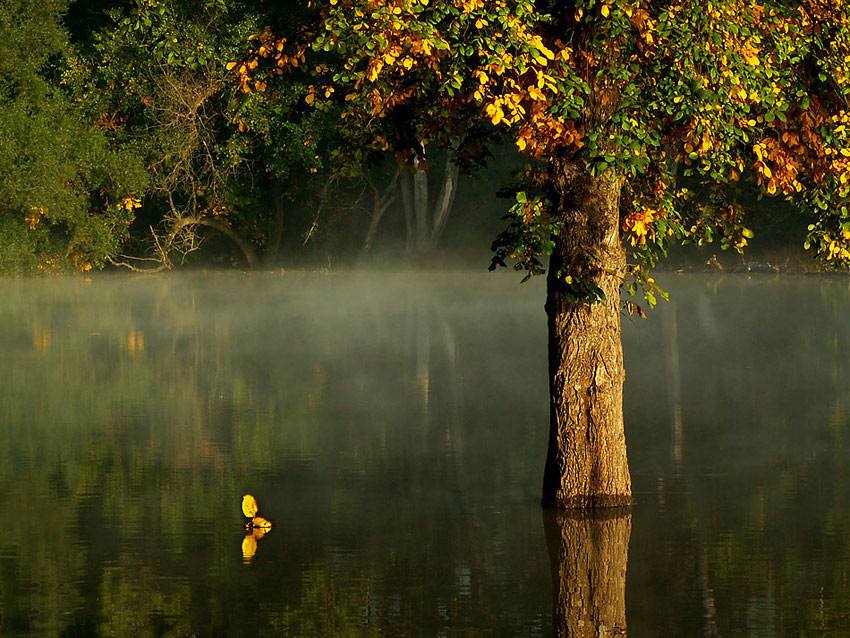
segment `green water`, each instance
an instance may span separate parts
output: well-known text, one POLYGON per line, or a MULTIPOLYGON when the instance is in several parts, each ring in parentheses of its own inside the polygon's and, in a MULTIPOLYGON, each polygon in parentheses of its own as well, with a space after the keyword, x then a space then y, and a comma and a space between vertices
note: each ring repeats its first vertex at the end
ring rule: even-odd
MULTIPOLYGON (((543 282, 520 286, 511 274, 197 274, 145 278, 116 276, 0 282, 0 636, 547 636, 576 629, 553 627, 553 584, 539 497, 548 423, 543 282), (273 526, 246 562, 241 496, 250 491, 273 526)), ((627 433, 635 492, 625 596, 629 636, 850 636, 850 294, 846 280, 692 277, 667 278, 675 302, 650 313, 650 319, 625 323, 627 433)))

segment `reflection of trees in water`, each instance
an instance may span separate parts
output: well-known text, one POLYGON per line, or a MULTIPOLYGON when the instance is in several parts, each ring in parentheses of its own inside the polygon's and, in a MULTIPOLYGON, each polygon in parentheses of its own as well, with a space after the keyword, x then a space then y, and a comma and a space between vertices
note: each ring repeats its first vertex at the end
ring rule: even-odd
POLYGON ((39 634, 125 635, 135 629, 187 634, 272 635, 281 626, 301 635, 405 635, 421 624, 429 630, 475 632, 494 623, 528 634, 528 611, 543 608, 536 591, 541 569, 527 566, 529 548, 537 545, 534 506, 511 516, 482 507, 496 494, 510 494, 523 463, 500 440, 527 412, 527 404, 469 403, 469 397, 498 395, 509 382, 500 376, 505 366, 523 374, 522 362, 485 357, 459 304, 414 289, 400 295, 398 288, 358 301, 359 291, 329 291, 329 304, 309 313, 314 297, 298 291, 263 290, 274 281, 237 280, 244 303, 233 308, 231 287, 203 289, 185 278, 127 282, 115 286, 96 278, 91 287, 79 282, 66 289, 46 289, 40 297, 22 287, 5 298, 0 324, 15 327, 15 345, 1 365, 22 371, 0 389, 0 409, 9 417, 0 427, 0 473, 6 497, 0 496, 0 518, 10 522, 0 544, 0 629, 4 635, 39 634), (250 567, 241 566, 239 497, 250 488, 276 523, 250 567), (34 321, 50 338, 36 349, 30 329, 34 321), (490 419, 491 430, 469 426, 467 414, 490 419), (30 520, 43 520, 50 529, 29 533, 30 520))
POLYGON ((631 509, 612 509, 585 513, 544 510, 543 518, 549 552, 553 583, 553 635, 559 638, 593 638, 626 635, 626 576, 631 525, 631 509))
POLYGON ((662 320, 645 328, 649 339, 630 345, 630 355, 651 362, 650 349, 663 353, 660 369, 630 379, 633 403, 643 394, 659 398, 644 416, 631 418, 632 458, 645 454, 655 462, 637 479, 643 490, 654 488, 657 505, 636 528, 653 532, 635 540, 642 550, 632 555, 629 607, 633 627, 659 634, 720 636, 739 635, 814 635, 846 629, 850 590, 843 571, 849 557, 850 511, 847 503, 850 406, 850 332, 845 319, 850 305, 843 289, 830 282, 773 279, 754 283, 731 278, 712 280, 705 290, 672 282, 673 307, 661 307, 662 320), (657 607, 663 604, 677 610, 676 616, 657 618, 657 607), (673 421, 674 427, 660 438, 656 424, 673 421), (673 454, 665 458, 655 450, 670 450, 664 440, 673 442, 673 454), (663 592, 653 585, 653 578, 668 580, 663 592))

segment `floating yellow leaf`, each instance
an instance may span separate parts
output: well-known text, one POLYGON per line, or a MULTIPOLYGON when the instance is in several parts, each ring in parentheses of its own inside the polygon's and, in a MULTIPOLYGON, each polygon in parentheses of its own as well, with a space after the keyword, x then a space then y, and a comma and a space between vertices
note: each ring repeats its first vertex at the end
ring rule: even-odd
POLYGON ((261 517, 258 516, 253 518, 252 523, 253 528, 257 529, 261 529, 266 532, 270 530, 272 526, 271 522, 261 517))
POLYGON ((257 541, 253 534, 247 534, 242 542, 242 548, 243 562, 248 563, 256 553, 257 549, 257 541))
POLYGON ((249 518, 254 518, 258 510, 258 506, 256 500, 253 496, 249 494, 244 494, 242 501, 242 510, 245 516, 249 518))

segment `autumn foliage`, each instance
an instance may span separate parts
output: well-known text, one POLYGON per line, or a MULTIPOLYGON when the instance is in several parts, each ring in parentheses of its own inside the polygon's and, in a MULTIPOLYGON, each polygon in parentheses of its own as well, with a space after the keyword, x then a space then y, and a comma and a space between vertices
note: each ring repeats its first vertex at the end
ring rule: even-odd
POLYGON ((234 65, 242 91, 264 90, 275 74, 300 65, 313 79, 305 104, 315 109, 338 109, 361 143, 415 152, 417 141, 458 141, 473 154, 481 138, 474 133, 488 126, 509 139, 532 161, 526 183, 518 190, 511 233, 502 238, 500 258, 512 257, 534 271, 538 255, 549 247, 543 236, 559 227, 539 212, 549 210, 546 188, 547 161, 554 156, 581 158, 594 175, 610 172, 623 178, 622 232, 637 267, 652 265, 668 239, 698 242, 719 240, 724 248, 744 249, 752 235, 739 193, 742 180, 754 183, 767 196, 786 196, 811 220, 806 244, 829 262, 848 264, 850 172, 846 101, 850 87, 850 31, 846 4, 810 0, 798 3, 727 0, 679 2, 584 0, 551 3, 546 15, 533 2, 494 0, 390 0, 334 0, 318 4, 319 22, 297 45, 276 40, 269 29, 262 33, 245 61, 234 65))

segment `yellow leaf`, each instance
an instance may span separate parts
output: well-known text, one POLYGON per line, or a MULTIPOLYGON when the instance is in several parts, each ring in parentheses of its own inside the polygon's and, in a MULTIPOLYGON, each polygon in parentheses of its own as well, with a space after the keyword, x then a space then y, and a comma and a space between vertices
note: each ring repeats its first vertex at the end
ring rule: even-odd
POLYGON ((253 534, 247 534, 243 540, 241 546, 242 550, 243 560, 245 563, 249 563, 257 551, 257 541, 253 534))
POLYGON ((311 93, 306 96, 305 101, 308 105, 312 104, 315 98, 314 94, 311 93))
POLYGON ((244 494, 242 502, 242 510, 244 515, 248 518, 254 518, 258 510, 257 502, 253 496, 249 494, 244 494))
POLYGON ((255 516, 252 521, 252 524, 255 529, 259 528, 266 532, 270 530, 272 526, 271 522, 259 516, 255 516))
POLYGON ((606 18, 609 17, 610 11, 609 7, 607 4, 602 6, 601 11, 602 16, 606 18))
POLYGON ((229 71, 236 67, 237 63, 238 62, 228 62, 225 69, 229 71))

